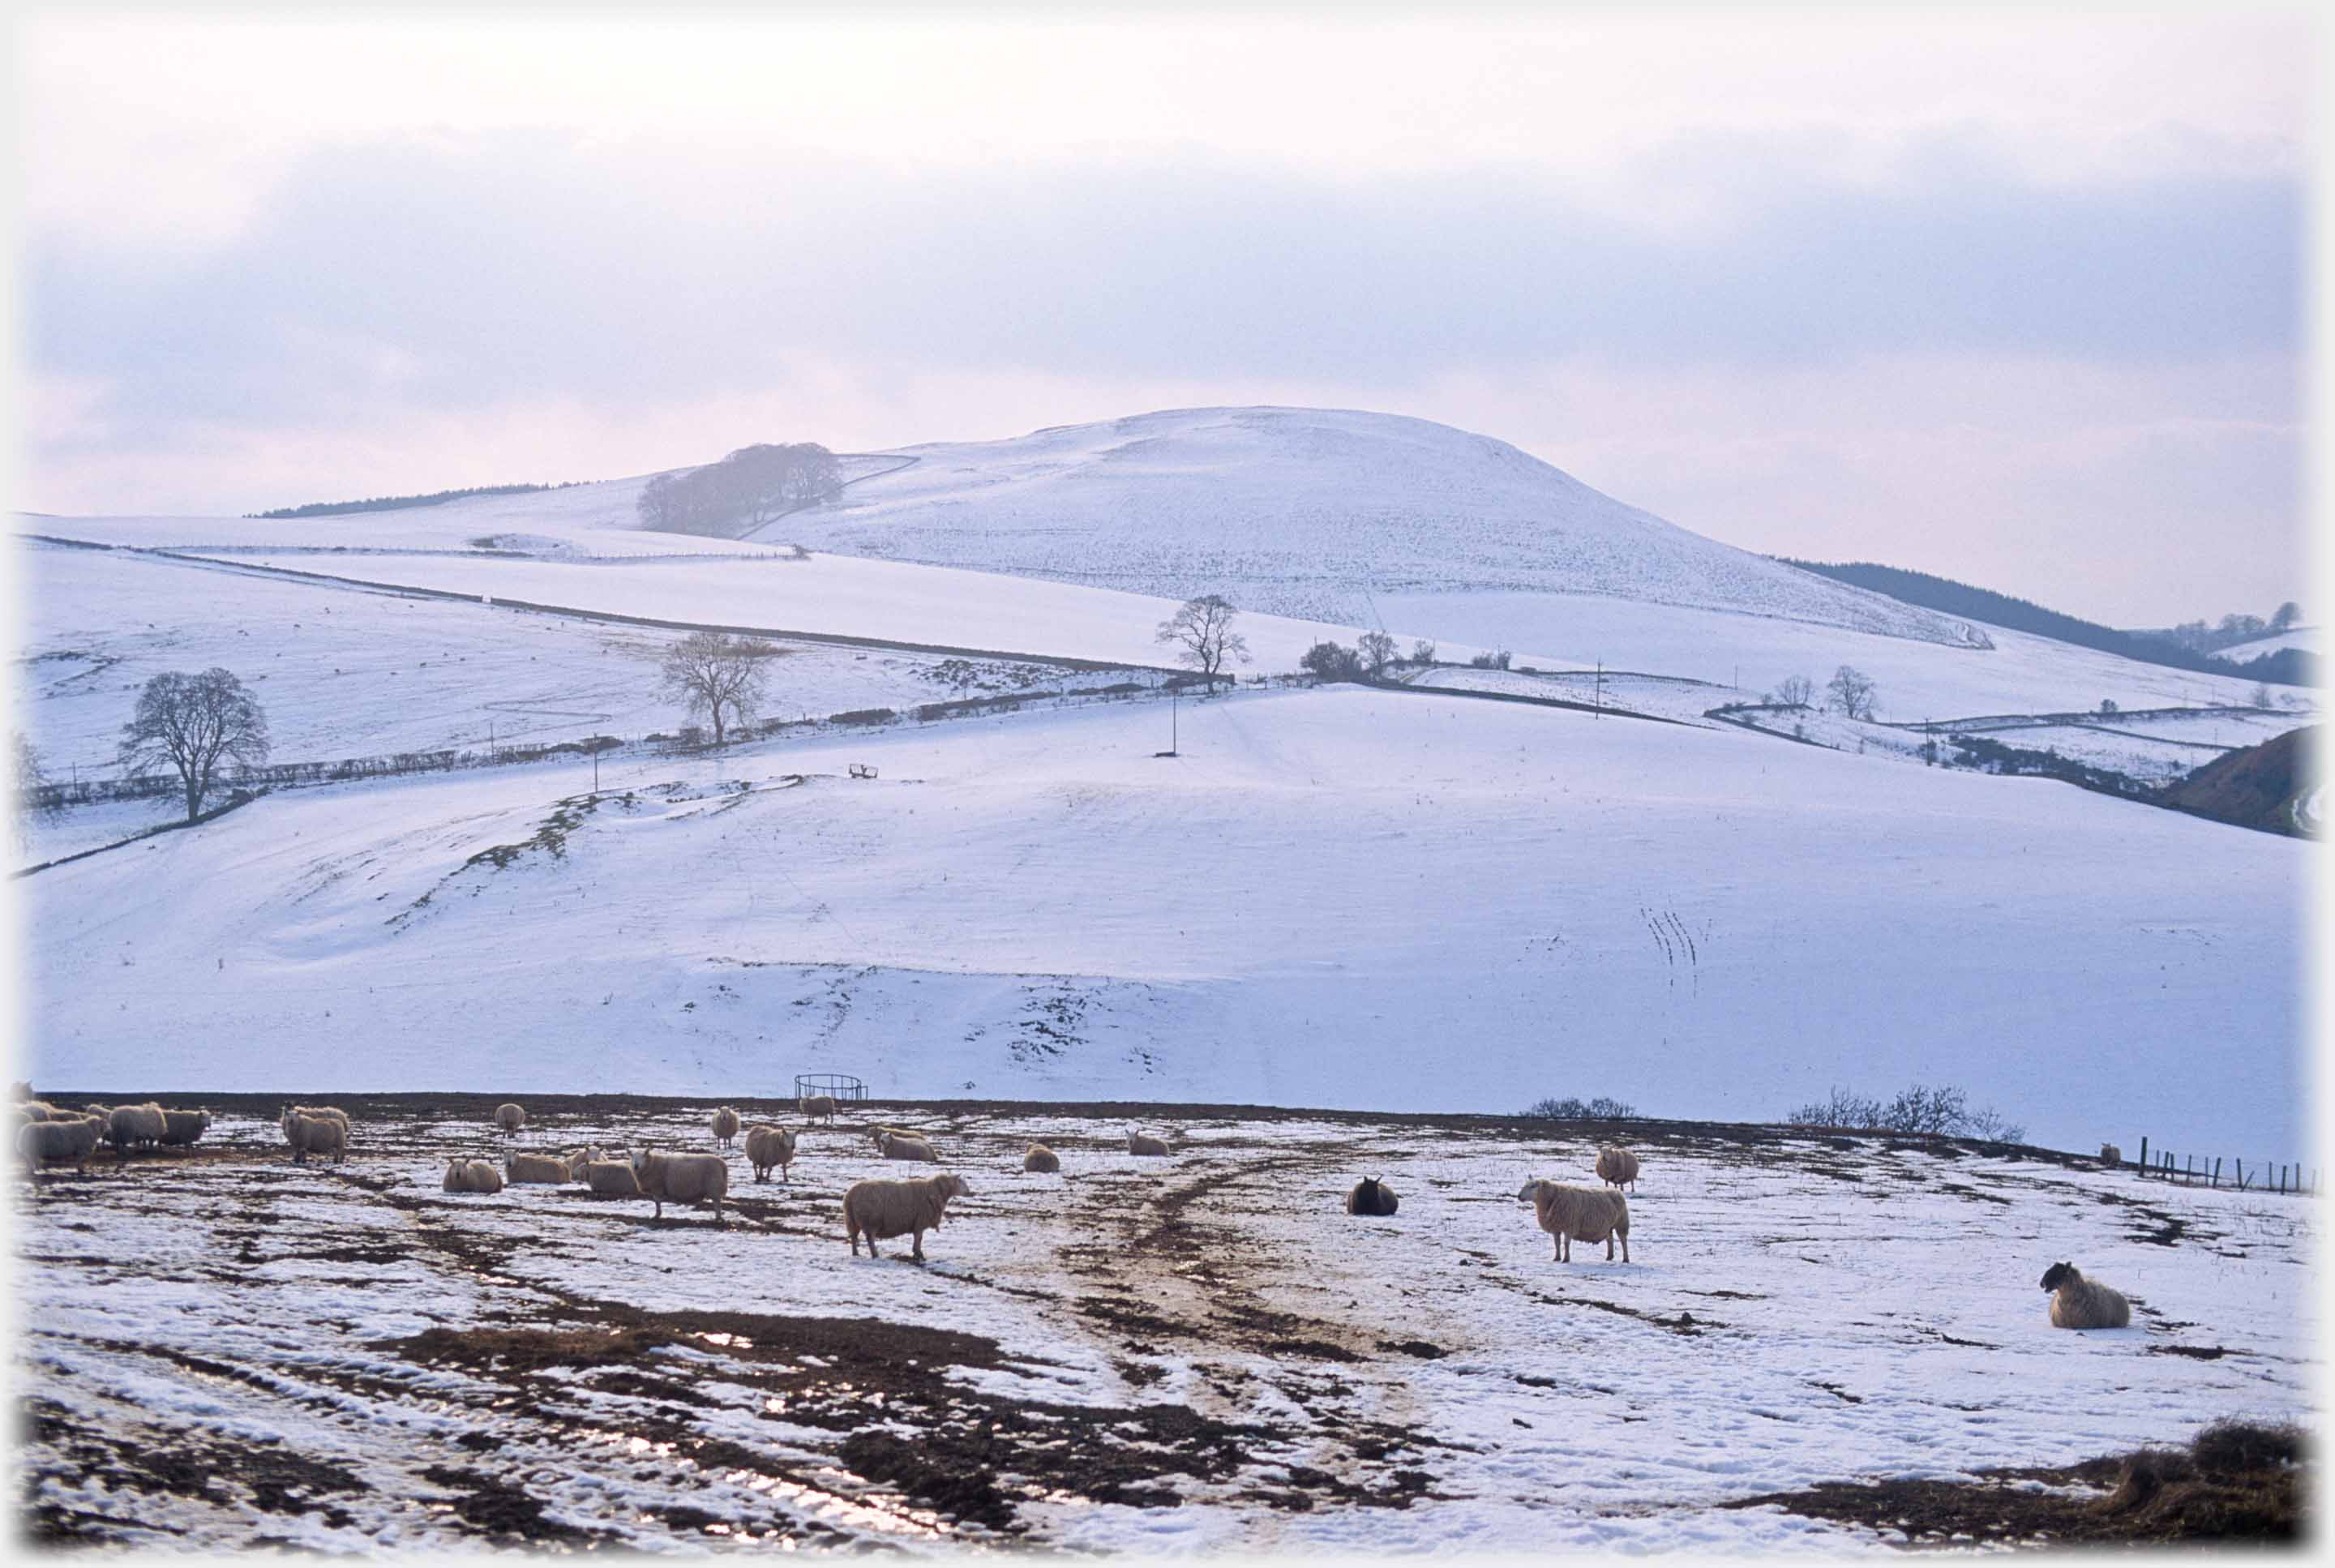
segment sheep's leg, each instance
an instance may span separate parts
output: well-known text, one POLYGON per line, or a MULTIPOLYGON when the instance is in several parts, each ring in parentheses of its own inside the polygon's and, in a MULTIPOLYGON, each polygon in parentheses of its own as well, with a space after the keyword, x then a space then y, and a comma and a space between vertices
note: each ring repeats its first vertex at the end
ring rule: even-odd
POLYGON ((921 1248, 921 1240, 922 1231, 920 1227, 913 1232, 913 1247, 912 1255, 915 1261, 922 1262, 926 1261, 921 1248))
POLYGON ((1610 1262, 1614 1260, 1614 1237, 1610 1233, 1606 1240, 1607 1251, 1606 1261, 1610 1262))

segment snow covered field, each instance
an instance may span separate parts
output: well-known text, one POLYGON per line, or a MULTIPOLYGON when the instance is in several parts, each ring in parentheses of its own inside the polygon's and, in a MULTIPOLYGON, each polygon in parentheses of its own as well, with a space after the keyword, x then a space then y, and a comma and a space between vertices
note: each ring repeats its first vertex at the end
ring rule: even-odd
MULTIPOLYGON (((355 1154, 342 1168, 293 1167, 273 1128, 239 1106, 189 1157, 151 1157, 92 1178, 48 1177, 19 1223, 27 1510, 46 1536, 211 1552, 268 1543, 338 1552, 508 1543, 648 1549, 876 1545, 920 1553, 993 1543, 1087 1550, 1887 1550, 1888 1536, 1732 1503, 1827 1479, 1967 1476, 1988 1466, 2055 1466, 2187 1436, 2213 1417, 2305 1414, 2316 1367, 2315 1204, 2138 1182, 2128 1173, 1931 1147, 1651 1123, 1624 1129, 1643 1157, 1626 1264, 1585 1245, 1560 1265, 1515 1190, 1530 1175, 1587 1179, 1594 1147, 1580 1126, 1195 1110, 1147 1123, 1177 1145, 1165 1161, 1129 1157, 1117 1115, 977 1106, 885 1108, 885 1119, 926 1128, 971 1191, 925 1244, 930 1264, 851 1257, 838 1224, 841 1188, 887 1167, 853 1121, 808 1131, 790 1182, 757 1187, 733 1154, 731 1219, 545 1186, 458 1199, 438 1190, 447 1154, 500 1154, 483 1098, 354 1101, 355 1154), (2078 1334, 2047 1327, 2041 1271, 2065 1257, 2134 1298, 2132 1328, 2078 1334), (1380 1174, 1402 1198, 1393 1219, 1349 1219, 1338 1201, 1358 1174, 1380 1174), (1062 1152, 1059 1177, 1019 1171, 1028 1137, 1062 1152)), ((540 1104, 521 1147, 706 1146, 703 1103, 540 1104)))
POLYGON ((1841 1084, 1880 1091, 1916 1079, 1964 1085, 2058 1147, 2119 1141, 2291 1159, 2301 1155, 2302 902, 2315 847, 2035 781, 1917 768, 1750 736, 1442 695, 1340 687, 1184 703, 1180 757, 1162 760, 1168 714, 1150 706, 1074 710, 755 746, 707 760, 638 758, 604 769, 596 802, 586 766, 446 775, 277 793, 215 823, 44 872, 26 882, 34 1080, 252 1090, 288 1081, 342 1090, 461 1088, 480 1075, 529 1090, 778 1093, 798 1070, 851 1070, 892 1094, 1230 1100, 1415 1110, 1510 1110, 1545 1094, 1613 1095, 1669 1116, 1763 1120, 1841 1084), (2206 1038, 2224 1042, 2211 1076, 2185 1070, 2206 1038))

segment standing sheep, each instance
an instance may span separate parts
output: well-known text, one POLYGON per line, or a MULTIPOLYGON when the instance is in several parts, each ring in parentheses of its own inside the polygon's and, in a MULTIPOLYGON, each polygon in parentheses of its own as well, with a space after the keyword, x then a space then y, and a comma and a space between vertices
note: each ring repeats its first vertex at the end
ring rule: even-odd
POLYGON ((526 1127, 528 1118, 526 1109, 515 1103, 506 1102, 497 1107, 494 1112, 494 1121, 507 1137, 515 1135, 526 1127))
POLYGON ((754 1181, 766 1182, 770 1169, 776 1166, 785 1178, 791 1180, 787 1168, 795 1156, 797 1136, 790 1130, 770 1125, 759 1125, 746 1131, 744 1142, 745 1151, 755 1173, 754 1181))
POLYGON ((817 1118, 831 1122, 837 1112, 837 1100, 831 1095, 799 1096, 799 1113, 807 1118, 817 1118))
POLYGON ((1168 1144, 1161 1138, 1137 1131, 1130 1130, 1128 1136, 1128 1150, 1131 1155, 1162 1157, 1169 1155, 1171 1151, 1168 1144))
POLYGON ((332 1155, 336 1165, 344 1161, 350 1138, 350 1125, 344 1113, 334 1108, 308 1108, 287 1106, 279 1123, 293 1151, 295 1164, 305 1164, 308 1154, 332 1155))
POLYGON ((1595 1161, 1594 1171, 1603 1183, 1618 1187, 1626 1185, 1633 1186, 1639 1172, 1639 1161, 1633 1152, 1617 1147, 1607 1147, 1600 1149, 1595 1161))
POLYGON ((1061 1166, 1058 1155, 1048 1147, 1041 1143, 1032 1142, 1025 1150, 1022 1170, 1031 1173, 1058 1173, 1061 1166))
POLYGON ((2129 1303, 2120 1292, 2104 1284, 2086 1278, 2071 1263, 2059 1262, 2043 1274, 2039 1287, 2054 1293, 2048 1318, 2054 1327, 2082 1330, 2127 1327, 2130 1320, 2129 1303))
POLYGON ((73 1163, 81 1174, 87 1174, 87 1163, 106 1128, 102 1118, 62 1112, 49 1119, 27 1123, 17 1132, 16 1150, 34 1171, 47 1164, 73 1163))
POLYGON ((642 1195, 650 1196, 655 1204, 653 1217, 661 1218, 663 1201, 701 1202, 710 1198, 713 1205, 717 1225, 722 1225, 722 1201, 728 1188, 727 1163, 720 1157, 708 1154, 674 1154, 644 1150, 634 1157, 635 1174, 642 1195))
POLYGON ((1570 1262, 1570 1247, 1574 1239, 1594 1244, 1602 1241, 1607 1245, 1607 1261, 1613 1261, 1615 1236, 1621 1240, 1621 1262, 1628 1263, 1629 1219, 1626 1200, 1620 1192, 1537 1180, 1526 1182, 1516 1195, 1534 1204, 1538 1224, 1554 1237, 1553 1261, 1570 1262))
POLYGON ((1399 1207, 1399 1197, 1377 1178, 1366 1177, 1358 1182, 1345 1197, 1344 1211, 1350 1215, 1377 1217, 1389 1217, 1396 1214, 1399 1207))
POLYGON ((712 1137, 722 1147, 729 1147, 741 1128, 741 1118, 737 1111, 725 1106, 716 1108, 709 1121, 712 1137))
POLYGON ((113 1144, 118 1157, 125 1159, 131 1147, 152 1147, 160 1142, 167 1130, 167 1120, 161 1107, 150 1101, 143 1104, 118 1107, 109 1114, 107 1137, 113 1144))
POLYGON ((192 1145, 199 1140, 210 1124, 212 1115, 206 1109, 188 1110, 166 1109, 164 1113, 166 1128, 160 1142, 167 1147, 181 1147, 192 1145))
POLYGON ((932 1146, 922 1138, 887 1131, 878 1136, 877 1144, 882 1156, 885 1159, 937 1163, 937 1155, 932 1146))
POLYGON ((458 1157, 451 1159, 443 1182, 443 1191, 456 1194, 499 1194, 505 1186, 504 1176, 490 1161, 480 1158, 463 1158, 458 1157))
POLYGON ((920 1244, 923 1232, 940 1228, 946 1203, 970 1190, 962 1177, 944 1174, 925 1178, 903 1180, 868 1179, 856 1183, 845 1193, 844 1210, 848 1235, 856 1257, 862 1234, 867 1238, 870 1257, 879 1256, 876 1243, 907 1233, 913 1235, 912 1257, 919 1262, 925 1260, 920 1244))
POLYGON ((2104 1166, 2113 1168, 2120 1166, 2122 1162, 2121 1149, 2114 1144, 2103 1144, 2100 1150, 2099 1159, 2104 1166))

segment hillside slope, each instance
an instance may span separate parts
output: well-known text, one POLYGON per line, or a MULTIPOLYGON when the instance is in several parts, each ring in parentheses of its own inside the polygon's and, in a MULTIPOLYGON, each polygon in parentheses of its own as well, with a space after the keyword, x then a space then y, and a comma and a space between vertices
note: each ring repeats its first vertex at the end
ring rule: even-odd
POLYGON ((1279 408, 1164 411, 1101 423, 1049 428, 1012 440, 900 448, 914 464, 852 485, 837 503, 782 518, 760 536, 824 549, 1087 583, 1173 597, 1219 590, 1248 608, 1352 625, 1372 625, 1372 594, 1512 590, 1588 594, 1782 617, 1936 642, 1963 641, 1957 621, 1838 584, 1702 537, 1606 496, 1505 442, 1417 419, 1370 412, 1279 408))
POLYGON ((2313 766, 2313 750, 2320 736, 2320 726, 2289 731, 2269 740, 2214 760, 2170 788, 2167 800, 2179 808, 2222 821, 2267 831, 2300 836, 2316 825, 2316 805, 2306 806, 2320 787, 2313 766))

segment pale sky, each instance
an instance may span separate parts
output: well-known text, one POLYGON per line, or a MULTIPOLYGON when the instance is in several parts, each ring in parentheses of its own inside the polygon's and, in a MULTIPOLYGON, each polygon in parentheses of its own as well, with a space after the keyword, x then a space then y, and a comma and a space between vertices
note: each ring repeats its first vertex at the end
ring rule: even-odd
POLYGON ((1266 402, 1378 409, 1507 439, 1615 497, 1748 549, 1930 569, 2120 624, 2156 624, 2302 598, 2315 71, 2323 38, 2294 13, 2046 14, 1461 11, 1429 20, 1328 8, 1259 21, 1232 12, 737 15, 537 9, 309 20, 297 12, 20 13, 16 24, 19 508, 58 512, 221 512, 461 485, 605 478, 709 460, 751 440, 818 440, 839 450, 983 438, 1180 405, 1266 402))

